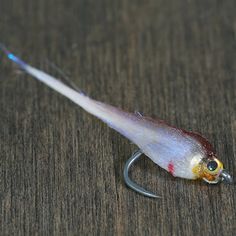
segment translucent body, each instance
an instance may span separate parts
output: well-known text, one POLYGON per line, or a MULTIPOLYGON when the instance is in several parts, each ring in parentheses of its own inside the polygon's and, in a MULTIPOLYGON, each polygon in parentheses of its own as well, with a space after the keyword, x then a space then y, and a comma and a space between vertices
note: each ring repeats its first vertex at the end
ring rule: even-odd
MULTIPOLYGON (((11 60, 15 62, 18 66, 37 79, 82 107, 83 109, 97 117, 114 129, 137 145, 140 149, 138 155, 134 155, 127 161, 126 166, 128 167, 131 163, 139 158, 140 154, 144 153, 149 157, 157 164, 168 171, 175 176, 190 179, 200 178, 209 183, 213 184, 222 181, 229 183, 233 182, 232 178, 223 167, 223 163, 217 158, 212 146, 205 138, 198 134, 173 127, 160 120, 155 120, 135 114, 126 112, 114 107, 94 100, 86 96, 80 92, 76 91, 44 72, 30 66, 10 52, 0 42, 0 48, 7 56, 11 60)), ((136 191, 141 192, 147 196, 154 196, 142 188, 138 187, 136 191)), ((126 168, 124 172, 126 177, 130 169, 126 168)), ((131 187, 135 189, 136 184, 131 187)))
POLYGON ((198 177, 193 173, 192 169, 200 160, 206 156, 206 152, 201 143, 190 133, 170 126, 161 121, 155 121, 149 118, 136 114, 126 112, 114 107, 94 100, 70 88, 58 80, 43 72, 25 64, 24 65, 24 70, 39 80, 71 100, 83 108, 83 109, 92 114, 106 123, 112 128, 130 140, 140 148, 150 159, 163 168, 170 172, 175 176, 190 179, 194 179, 198 177))

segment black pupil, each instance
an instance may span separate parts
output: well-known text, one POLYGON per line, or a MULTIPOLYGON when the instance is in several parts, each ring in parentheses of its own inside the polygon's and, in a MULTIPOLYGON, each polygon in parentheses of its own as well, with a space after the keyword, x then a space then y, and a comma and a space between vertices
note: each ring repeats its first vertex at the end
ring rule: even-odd
POLYGON ((211 161, 207 164, 207 168, 211 171, 213 171, 217 169, 218 165, 216 161, 211 161))

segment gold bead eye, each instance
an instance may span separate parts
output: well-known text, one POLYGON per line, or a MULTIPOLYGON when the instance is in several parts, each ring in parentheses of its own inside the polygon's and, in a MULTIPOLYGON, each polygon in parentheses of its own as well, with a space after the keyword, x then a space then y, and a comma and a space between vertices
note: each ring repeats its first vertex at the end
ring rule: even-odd
POLYGON ((216 159, 212 159, 214 160, 211 160, 207 163, 206 168, 207 172, 212 175, 216 174, 220 171, 219 170, 223 168, 223 166, 221 162, 216 159))

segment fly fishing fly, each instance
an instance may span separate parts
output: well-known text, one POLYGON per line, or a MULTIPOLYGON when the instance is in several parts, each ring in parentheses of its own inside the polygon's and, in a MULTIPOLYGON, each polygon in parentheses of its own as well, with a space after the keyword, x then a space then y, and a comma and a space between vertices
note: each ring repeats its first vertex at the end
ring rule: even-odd
POLYGON ((134 182, 129 177, 129 170, 132 164, 140 158, 141 154, 144 154, 148 157, 155 163, 169 172, 172 176, 188 179, 202 179, 208 183, 213 184, 223 181, 228 183, 232 183, 232 178, 224 168, 222 163, 218 158, 211 144, 203 137, 200 134, 191 132, 171 126, 161 120, 155 120, 138 114, 126 112, 120 109, 95 100, 76 90, 71 88, 63 83, 59 80, 42 71, 35 68, 26 63, 6 49, 2 44, 0 49, 6 54, 8 58, 19 66, 23 70, 27 73, 69 99, 91 114, 103 121, 110 127, 115 130, 138 146, 140 150, 133 154, 126 164, 124 170, 124 176, 126 184, 137 192, 149 197, 158 197, 158 196, 146 190, 134 182))

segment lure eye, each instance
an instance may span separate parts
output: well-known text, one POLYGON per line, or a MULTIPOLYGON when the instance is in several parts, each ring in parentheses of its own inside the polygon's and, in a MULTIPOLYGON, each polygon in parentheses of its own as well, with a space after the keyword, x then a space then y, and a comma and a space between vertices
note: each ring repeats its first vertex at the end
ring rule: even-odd
POLYGON ((207 165, 207 169, 210 171, 215 171, 218 167, 218 163, 215 161, 210 161, 207 165))
POLYGON ((223 169, 223 165, 221 161, 220 162, 217 158, 211 159, 210 158, 205 162, 204 167, 203 177, 202 177, 206 182, 211 183, 216 183, 220 181, 222 179, 218 177, 221 173, 223 169))

